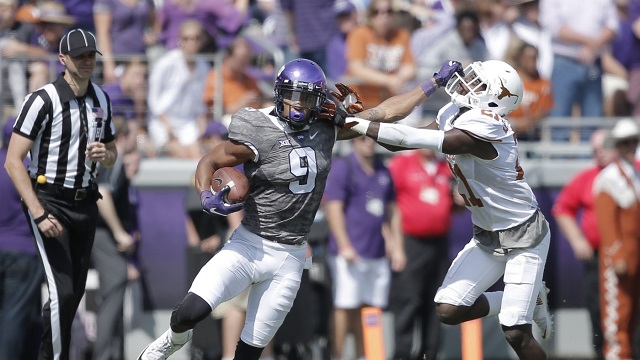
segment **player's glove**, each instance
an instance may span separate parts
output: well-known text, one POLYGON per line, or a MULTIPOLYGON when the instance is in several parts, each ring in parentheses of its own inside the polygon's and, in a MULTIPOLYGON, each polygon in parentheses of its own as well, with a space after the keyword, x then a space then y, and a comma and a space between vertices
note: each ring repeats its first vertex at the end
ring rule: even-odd
POLYGON ((225 216, 243 209, 244 202, 235 204, 228 204, 225 200, 227 195, 231 188, 227 185, 217 192, 217 193, 210 190, 204 190, 200 193, 200 197, 203 211, 209 214, 215 214, 225 216))
POLYGON ((336 83, 335 85, 338 91, 331 90, 330 93, 338 102, 341 102, 345 109, 348 114, 355 114, 364 111, 364 107, 362 103, 361 99, 359 95, 351 86, 340 83, 336 83))
POLYGON ((447 60, 443 64, 439 71, 434 74, 433 78, 423 81, 420 86, 426 95, 429 96, 433 94, 437 89, 436 85, 439 87, 444 87, 449 81, 456 72, 461 76, 465 76, 463 70, 461 63, 457 61, 447 60))
POLYGON ((349 114, 345 108, 340 103, 336 104, 336 103, 330 100, 326 100, 318 116, 319 119, 324 119, 330 121, 335 125, 341 128, 343 127, 349 114))
POLYGON ((463 68, 460 62, 451 60, 452 61, 445 61, 442 66, 438 72, 434 74, 433 78, 439 87, 444 87, 449 81, 456 72, 462 77, 464 77, 464 73, 463 68))

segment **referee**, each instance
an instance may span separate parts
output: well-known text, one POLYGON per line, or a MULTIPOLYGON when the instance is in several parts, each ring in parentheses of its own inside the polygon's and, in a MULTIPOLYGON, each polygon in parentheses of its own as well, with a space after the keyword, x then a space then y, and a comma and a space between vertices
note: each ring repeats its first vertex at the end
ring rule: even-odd
POLYGON ((65 71, 54 81, 26 96, 13 130, 5 163, 5 167, 23 201, 23 208, 45 270, 49 297, 42 310, 44 331, 40 348, 39 359, 68 360, 72 321, 84 292, 96 227, 98 212, 96 201, 100 196, 95 181, 97 162, 109 168, 114 164, 117 154, 114 138, 114 127, 111 121, 111 106, 108 95, 90 81, 96 62, 97 49, 95 35, 76 28, 65 35, 59 44, 59 60, 65 67, 65 71), (29 151, 31 156, 31 164, 25 169, 23 161, 29 151))

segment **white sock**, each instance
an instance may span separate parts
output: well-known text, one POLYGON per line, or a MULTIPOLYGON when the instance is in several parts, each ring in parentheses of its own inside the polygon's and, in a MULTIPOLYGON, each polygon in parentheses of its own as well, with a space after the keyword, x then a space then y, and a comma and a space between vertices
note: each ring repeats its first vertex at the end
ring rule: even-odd
POLYGON ((172 330, 170 330, 170 337, 171 341, 175 344, 183 344, 187 342, 189 331, 184 332, 180 333, 177 333, 172 330))
POLYGON ((489 316, 496 315, 500 312, 502 299, 503 295, 503 291, 498 291, 496 292, 485 292, 484 294, 488 301, 489 307, 489 313, 486 315, 489 316))

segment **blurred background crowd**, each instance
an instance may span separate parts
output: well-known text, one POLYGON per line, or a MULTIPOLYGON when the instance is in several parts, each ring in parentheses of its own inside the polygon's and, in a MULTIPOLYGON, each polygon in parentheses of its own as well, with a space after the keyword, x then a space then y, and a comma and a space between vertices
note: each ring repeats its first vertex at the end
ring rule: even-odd
MULTIPOLYGON (((158 284, 149 277, 141 251, 145 243, 162 242, 152 230, 146 232, 140 203, 177 204, 184 216, 177 231, 187 249, 184 262, 187 281, 221 245, 238 220, 204 218, 195 191, 183 193, 143 192, 134 185, 142 163, 157 159, 178 159, 192 164, 226 136, 231 115, 245 106, 259 108, 273 105, 273 80, 281 64, 300 56, 315 61, 324 69, 330 84, 341 82, 354 86, 368 109, 432 76, 446 59, 458 60, 465 66, 472 62, 496 59, 505 60, 519 72, 525 88, 522 106, 508 117, 524 149, 523 158, 539 156, 531 149, 556 144, 567 159, 595 160, 597 170, 610 163, 600 152, 615 151, 615 142, 638 137, 631 129, 617 138, 607 134, 618 118, 640 117, 640 0, 97 0, 24 1, 0 0, 0 124, 4 126, 3 149, 25 95, 56 78, 63 69, 57 59, 59 40, 70 27, 94 31, 101 52, 94 82, 101 85, 111 97, 122 171, 107 190, 116 193, 121 226, 99 225, 115 235, 129 266, 113 289, 124 313, 122 329, 135 327, 136 312, 171 307, 185 284, 158 284), (178 294, 163 294, 162 286, 178 287, 178 294)), ((332 301, 337 290, 330 280, 336 276, 335 258, 382 258, 377 267, 391 269, 380 306, 396 320, 390 330, 395 337, 393 359, 435 358, 443 344, 441 326, 434 317, 431 299, 450 261, 452 228, 461 208, 445 159, 426 150, 393 155, 362 137, 336 149, 339 158, 326 189, 344 189, 328 195, 309 240, 318 261, 305 278, 309 283, 299 297, 311 301, 314 315, 292 312, 290 330, 285 327, 274 356, 301 356, 306 350, 292 345, 306 333, 298 329, 308 326, 311 339, 323 338, 325 353, 314 358, 363 358, 362 338, 358 304, 343 309, 332 301), (389 183, 379 204, 366 200, 373 184, 382 177, 389 183), (381 237, 403 236, 405 250, 399 253, 387 250, 381 237), (345 338, 351 332, 355 341, 353 353, 343 354, 345 338), (369 254, 371 242, 381 248, 369 254), (345 221, 369 216, 371 221, 345 221)), ((548 218, 559 217, 557 242, 567 240, 571 250, 563 253, 584 269, 585 295, 574 305, 589 308, 594 357, 601 351, 597 289, 598 230, 580 228, 581 210, 595 211, 590 189, 561 197, 563 206, 553 204, 561 185, 543 206, 548 218)), ((203 359, 223 357, 219 321, 233 311, 223 311, 194 338, 190 357, 203 359)), ((90 310, 79 313, 78 358, 91 358, 97 327, 90 310)), ((449 98, 440 91, 403 121, 411 125, 428 124, 449 98)), ((3 279, 2 254, 20 252, 34 258, 34 250, 0 241, 0 284, 3 279)), ((103 292, 87 298, 88 308, 98 309, 110 294, 103 292)), ((123 342, 101 359, 122 359, 123 342)), ((23 355, 6 359, 31 359, 33 355, 25 344, 23 355)), ((14 211, 8 207, 0 209, 0 239, 4 212, 14 211)), ((37 334, 37 327, 23 323, 29 334, 37 334)), ((102 272, 100 284, 108 284, 110 275, 102 272)), ((0 315, 0 334, 9 331, 0 315)), ((123 337, 126 329, 108 336, 123 337)))

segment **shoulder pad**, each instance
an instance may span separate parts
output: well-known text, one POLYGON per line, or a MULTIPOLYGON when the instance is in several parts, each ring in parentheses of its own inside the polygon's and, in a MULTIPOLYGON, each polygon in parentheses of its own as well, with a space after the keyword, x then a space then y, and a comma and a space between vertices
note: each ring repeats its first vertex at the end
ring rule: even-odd
POLYGON ((458 117, 453 123, 453 127, 466 132, 470 135, 475 137, 481 140, 493 142, 501 142, 502 140, 513 136, 513 132, 510 125, 506 119, 495 114, 489 110, 481 109, 470 109, 458 117))
POLYGON ((233 114, 229 126, 229 138, 244 143, 253 143, 259 140, 258 134, 262 133, 260 129, 269 126, 273 126, 267 115, 259 110, 251 108, 243 108, 233 114))

